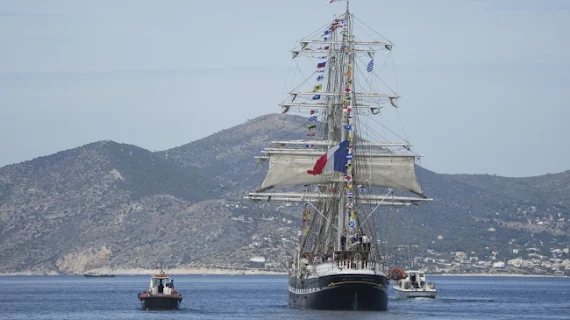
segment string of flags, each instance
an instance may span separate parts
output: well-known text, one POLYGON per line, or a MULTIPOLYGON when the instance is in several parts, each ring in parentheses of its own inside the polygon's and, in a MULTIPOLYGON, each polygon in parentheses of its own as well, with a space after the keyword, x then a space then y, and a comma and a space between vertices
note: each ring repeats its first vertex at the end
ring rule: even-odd
MULTIPOLYGON (((347 139, 339 150, 343 150, 341 158, 344 158, 344 163, 339 166, 345 170, 340 170, 336 168, 336 158, 335 161, 335 171, 340 171, 344 172, 344 195, 346 199, 345 205, 348 218, 348 225, 352 233, 356 227, 356 212, 354 199, 358 193, 366 192, 362 185, 353 186, 353 176, 352 178, 353 142, 355 129, 352 123, 353 101, 353 92, 352 79, 354 71, 352 63, 347 63, 344 69, 344 88, 343 93, 340 98, 342 105, 342 110, 346 121, 343 129, 347 131, 347 139)), ((348 28, 345 28, 346 19, 342 18, 335 18, 327 29, 323 31, 321 37, 324 42, 309 49, 321 52, 329 50, 330 46, 326 42, 333 36, 333 32, 340 28, 341 30, 340 34, 345 44, 340 46, 341 52, 350 53, 350 45, 346 43, 352 39, 348 28)), ((322 91, 325 87, 324 83, 325 75, 331 62, 329 55, 325 53, 324 55, 318 57, 315 73, 316 77, 312 90, 313 94, 309 99, 313 101, 321 100, 323 96, 322 91)), ((318 117, 315 110, 311 109, 308 119, 308 131, 306 135, 309 137, 314 137, 316 132, 318 117)), ((305 231, 306 236, 310 234, 309 223, 311 220, 311 211, 306 202, 303 214, 303 222, 306 226, 305 231)), ((366 72, 371 73, 374 69, 374 56, 369 52, 370 60, 366 67, 366 72)), ((314 170, 319 164, 317 163, 310 174, 320 174, 314 170)), ((306 144, 306 148, 315 148, 314 144, 306 144)), ((305 49, 308 44, 304 42, 301 49, 305 49)), ((328 0, 329 3, 345 0, 328 0)), ((297 56, 299 52, 294 52, 293 59, 297 56)), ((306 192, 309 192, 311 186, 307 186, 306 192)), ((335 193, 335 188, 331 188, 330 192, 335 193)))
MULTIPOLYGON (((323 41, 327 41, 331 35, 332 32, 339 28, 343 28, 345 25, 345 18, 335 18, 331 24, 328 29, 324 30, 322 35, 323 41)), ((292 58, 295 59, 299 55, 300 51, 306 48, 309 42, 303 42, 301 45, 301 50, 293 51, 292 54, 292 58)), ((330 45, 325 45, 323 46, 313 47, 308 50, 311 50, 325 51, 330 49, 330 45)), ((323 63, 319 68, 324 68, 327 63, 323 63)), ((322 59, 326 59, 328 57, 318 57, 322 59)), ((332 0, 335 1, 344 1, 342 0, 332 0)), ((316 72, 325 72, 323 70, 316 72)))
MULTIPOLYGON (((316 67, 316 72, 318 75, 316 78, 316 83, 313 87, 312 92, 316 93, 311 97, 312 102, 313 101, 321 100, 322 95, 320 93, 323 89, 324 74, 326 70, 328 55, 318 56, 319 61, 316 67)), ((323 41, 327 41, 333 31, 344 23, 343 20, 335 19, 331 25, 328 29, 324 30, 322 35, 323 41)), ((306 135, 309 137, 313 137, 316 136, 316 124, 312 123, 308 125, 308 131, 306 135)), ((316 111, 312 109, 310 111, 309 122, 316 122, 317 120, 316 111)), ((323 47, 318 46, 318 50, 329 50, 330 46, 326 45, 323 47)), ((312 148, 315 146, 311 144, 306 144, 306 148, 312 148)))
MULTIPOLYGON (((310 100, 321 100, 321 95, 317 92, 320 92, 323 88, 322 80, 323 81, 325 76, 319 75, 316 79, 317 84, 314 85, 312 90, 315 94, 310 100)), ((327 56, 322 56, 318 58, 324 61, 317 63, 317 69, 323 69, 321 70, 317 70, 318 73, 324 73, 325 69, 327 56)), ((310 137, 316 136, 316 124, 313 123, 308 125, 308 131, 307 136, 310 137)), ((316 111, 312 109, 310 111, 309 122, 317 122, 318 117, 315 115, 316 111)), ((312 148, 315 146, 311 144, 306 144, 306 148, 312 148)))
MULTIPOLYGON (((323 89, 323 85, 322 83, 324 79, 323 75, 319 74, 316 79, 317 84, 313 85, 313 90, 316 94, 310 99, 315 100, 321 100, 321 95, 317 93, 319 92, 323 89)), ((319 56, 318 59, 322 61, 318 62, 317 67, 316 73, 325 73, 325 68, 327 64, 328 55, 323 55, 325 56, 319 56)), ((324 41, 327 41, 329 33, 329 30, 325 30, 323 34, 323 37, 324 41)), ((326 45, 325 50, 329 49, 326 45)))
MULTIPOLYGON (((353 233, 356 226, 356 212, 354 199, 358 193, 365 192, 365 188, 361 185, 354 186, 352 174, 353 146, 354 133, 355 129, 352 123, 352 117, 353 107, 352 103, 353 97, 352 76, 355 71, 352 64, 349 63, 345 65, 344 74, 344 93, 340 98, 342 105, 342 110, 346 121, 343 129, 347 131, 347 139, 339 145, 340 149, 334 152, 342 151, 341 159, 344 159, 343 163, 339 166, 345 170, 336 169, 336 165, 337 159, 334 159, 335 165, 335 171, 339 171, 344 172, 344 195, 346 198, 346 213, 348 217, 348 226, 353 233)), ((345 28, 345 18, 335 18, 327 29, 322 32, 321 38, 324 42, 307 50, 312 50, 325 52, 331 48, 326 42, 332 37, 336 29, 341 29, 340 34, 345 44, 340 46, 341 52, 350 53, 350 45, 346 43, 352 39, 348 28, 345 28)), ((323 55, 318 57, 315 73, 316 77, 312 90, 313 94, 309 99, 313 101, 321 100, 323 96, 322 91, 325 87, 324 83, 325 75, 330 63, 335 62, 330 60, 328 54, 323 55)), ((314 137, 316 133, 318 117, 316 110, 311 109, 309 113, 307 129, 308 127, 307 137, 314 137)), ((309 203, 305 203, 305 207, 303 211, 303 222, 306 235, 310 235, 311 210, 309 208, 309 203)), ((370 60, 365 69, 369 73, 373 72, 374 66, 374 56, 369 52, 370 60)), ((306 144, 306 148, 315 148, 314 144, 306 144)), ((328 3, 343 1, 346 0, 328 0, 328 3)), ((302 49, 305 49, 308 43, 302 43, 302 49)), ((293 52, 293 58, 297 57, 299 52, 293 52)), ((309 192, 311 187, 307 185, 305 191, 309 192)), ((330 191, 334 193, 336 188, 332 187, 330 191)), ((313 245, 308 241, 307 248, 313 245)), ((318 161, 312 171, 319 165, 318 161)), ((310 174, 320 174, 320 171, 312 173, 310 174)))
POLYGON ((303 222, 306 222, 311 221, 311 216, 310 218, 311 211, 308 207, 308 203, 306 203, 305 206, 305 208, 303 212, 303 222))
MULTIPOLYGON (((348 226, 352 233, 356 227, 356 213, 353 198, 354 194, 352 176, 352 161, 353 157, 352 148, 352 144, 354 131, 351 123, 353 107, 352 106, 352 81, 351 79, 353 71, 353 65, 349 62, 346 66, 346 71, 344 72, 345 80, 345 84, 344 95, 342 99, 343 108, 343 112, 346 116, 347 122, 344 126, 343 129, 348 131, 348 142, 349 140, 348 150, 346 154, 346 170, 344 179, 345 183, 345 195, 347 199, 346 203, 347 213, 349 220, 348 226)), ((347 41, 349 36, 347 32, 343 32, 343 38, 347 41)))
MULTIPOLYGON (((317 133, 313 130, 316 129, 316 124, 310 124, 308 127, 309 131, 307 134, 307 136, 315 136, 316 134, 317 133)), ((310 116, 309 121, 317 121, 317 117, 315 114, 315 110, 311 109, 310 112, 310 116)), ((310 145, 307 145, 307 147, 310 147, 310 145)))
MULTIPOLYGON (((349 123, 343 127, 349 132, 348 139, 348 144, 346 156, 345 175, 343 180, 346 182, 345 189, 345 195, 347 199, 346 206, 349 219, 349 228, 353 229, 356 228, 356 213, 353 200, 354 195, 352 179, 352 151, 353 127, 350 123, 351 115, 353 109, 351 103, 352 83, 351 79, 353 72, 353 68, 352 64, 347 64, 344 74, 345 78, 344 94, 341 99, 343 107, 343 111, 347 116, 349 123)), ((319 73, 325 73, 328 56, 320 56, 316 73, 319 74, 316 79, 316 83, 313 87, 313 92, 316 94, 312 96, 311 101, 320 100, 322 96, 319 92, 323 89, 324 76, 319 73)), ((338 28, 344 27, 345 20, 341 18, 336 18, 328 29, 324 31, 322 36, 324 41, 327 41, 330 36, 330 33, 338 28)), ((313 136, 316 134, 313 130, 317 127, 313 122, 308 126, 309 130, 306 136, 313 136)), ((309 122, 317 121, 314 110, 310 110, 309 122)), ((350 36, 346 29, 342 33, 343 40, 348 41, 350 36)), ((318 50, 328 50, 330 46, 318 47, 318 50)), ((373 60, 369 64, 367 70, 373 68, 373 60)), ((342 45, 341 50, 346 51, 350 48, 342 45)), ((315 146, 307 144, 307 149, 315 146)), ((305 215, 303 221, 308 221, 305 215)), ((306 234, 310 233, 307 227, 306 234)), ((329 0, 330 4, 335 0, 329 0)), ((335 192, 334 187, 331 192, 335 192)))

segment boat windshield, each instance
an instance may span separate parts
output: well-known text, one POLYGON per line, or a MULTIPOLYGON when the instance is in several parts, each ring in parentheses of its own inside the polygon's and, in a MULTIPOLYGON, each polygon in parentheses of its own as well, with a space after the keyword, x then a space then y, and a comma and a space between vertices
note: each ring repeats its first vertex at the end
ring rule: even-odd
POLYGON ((162 281, 162 285, 165 286, 171 282, 171 279, 169 278, 153 278, 152 281, 152 287, 157 287, 159 286, 161 279, 162 281))

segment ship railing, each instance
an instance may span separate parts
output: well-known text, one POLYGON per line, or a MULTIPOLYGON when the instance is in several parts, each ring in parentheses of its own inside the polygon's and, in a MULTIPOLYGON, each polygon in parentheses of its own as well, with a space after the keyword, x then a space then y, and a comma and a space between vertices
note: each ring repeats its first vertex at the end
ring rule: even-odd
POLYGON ((376 267, 379 262, 373 259, 370 251, 364 251, 335 251, 333 259, 336 265, 340 269, 367 270, 376 270, 376 267))

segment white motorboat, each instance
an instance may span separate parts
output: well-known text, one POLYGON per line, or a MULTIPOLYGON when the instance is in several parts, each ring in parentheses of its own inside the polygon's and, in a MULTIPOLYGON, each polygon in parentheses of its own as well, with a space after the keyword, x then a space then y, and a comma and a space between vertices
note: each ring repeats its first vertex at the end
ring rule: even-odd
POLYGON ((427 281, 426 278, 425 273, 421 271, 413 270, 415 271, 407 271, 404 278, 397 281, 393 288, 398 298, 406 299, 404 298, 436 298, 436 290, 435 283, 431 281, 427 281))

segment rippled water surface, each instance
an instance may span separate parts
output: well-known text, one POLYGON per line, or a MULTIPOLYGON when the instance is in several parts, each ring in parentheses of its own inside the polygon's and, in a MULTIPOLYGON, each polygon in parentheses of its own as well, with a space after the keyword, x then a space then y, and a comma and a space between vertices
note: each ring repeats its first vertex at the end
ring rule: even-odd
POLYGON ((136 293, 146 290, 150 276, 118 276, 114 278, 87 278, 80 276, 12 276, 0 278, 0 284, 4 293, 0 295, 0 319, 180 319, 423 319, 570 319, 570 278, 480 277, 431 276, 428 280, 435 281, 438 289, 438 299, 396 300, 390 290, 389 312, 351 312, 303 310, 292 309, 287 306, 287 276, 174 276, 177 290, 184 295, 181 311, 142 311, 136 293))

